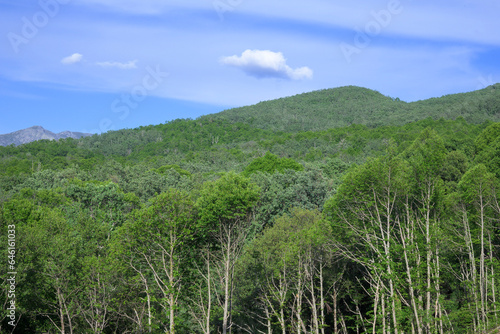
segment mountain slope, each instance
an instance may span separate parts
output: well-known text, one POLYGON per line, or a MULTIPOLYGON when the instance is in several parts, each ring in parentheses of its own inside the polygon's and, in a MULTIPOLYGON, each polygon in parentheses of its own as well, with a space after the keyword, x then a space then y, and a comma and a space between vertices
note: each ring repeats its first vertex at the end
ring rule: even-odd
POLYGON ((292 132, 325 130, 331 128, 343 127, 353 124, 361 124, 371 127, 387 125, 401 125, 430 117, 437 119, 441 118, 450 119, 462 117, 467 121, 473 123, 481 123, 487 120, 500 121, 500 83, 481 90, 467 93, 449 95, 437 98, 408 103, 385 96, 378 92, 369 89, 351 86, 316 91, 259 103, 255 105, 226 110, 219 113, 205 116, 200 119, 215 119, 246 123, 261 129, 292 132))
POLYGON ((29 128, 10 133, 8 134, 0 135, 0 146, 7 146, 13 144, 17 146, 23 144, 35 141, 44 139, 53 140, 57 140, 65 138, 74 138, 76 139, 87 136, 91 136, 92 134, 77 132, 63 131, 65 132, 55 133, 49 131, 40 126, 34 126, 29 128))

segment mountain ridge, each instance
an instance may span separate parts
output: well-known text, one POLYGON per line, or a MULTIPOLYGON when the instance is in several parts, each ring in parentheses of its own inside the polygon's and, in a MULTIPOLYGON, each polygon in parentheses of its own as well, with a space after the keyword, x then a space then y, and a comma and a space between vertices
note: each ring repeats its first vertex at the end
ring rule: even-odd
MULTIPOLYGON (((242 123, 257 129, 291 133, 310 131, 319 131, 359 124, 372 128, 383 126, 398 126, 428 118, 437 119, 443 118, 452 120, 461 117, 469 123, 479 124, 489 121, 500 122, 500 82, 476 91, 452 94, 411 102, 407 102, 384 95, 376 90, 355 86, 348 86, 318 90, 262 102, 252 105, 229 109, 217 113, 204 115, 196 118, 196 122, 221 122, 227 124, 242 123)), ((94 135, 86 133, 66 131, 57 134, 38 126, 32 127, 7 134, 0 135, 0 146, 19 145, 42 139, 56 140, 69 137, 77 139, 94 135)), ((146 129, 161 128, 162 124, 141 126, 137 128, 146 129)))
POLYGON ((68 138, 72 138, 77 139, 88 136, 90 136, 93 134, 78 132, 66 131, 55 133, 45 129, 41 126, 36 125, 31 127, 23 129, 13 132, 5 134, 0 134, 0 146, 8 146, 12 144, 16 146, 28 143, 39 140, 56 140, 68 138))
POLYGON ((500 84, 498 83, 476 91, 453 94, 411 102, 406 102, 399 99, 386 96, 377 91, 366 88, 354 86, 348 86, 319 90, 267 101, 260 102, 254 105, 225 110, 218 113, 202 116, 198 120, 224 120, 234 123, 248 123, 257 128, 288 132, 319 131, 348 126, 352 124, 361 124, 370 127, 376 127, 386 125, 401 125, 430 117, 434 119, 444 118, 451 119, 462 117, 469 122, 478 124, 487 121, 500 121, 500 84))

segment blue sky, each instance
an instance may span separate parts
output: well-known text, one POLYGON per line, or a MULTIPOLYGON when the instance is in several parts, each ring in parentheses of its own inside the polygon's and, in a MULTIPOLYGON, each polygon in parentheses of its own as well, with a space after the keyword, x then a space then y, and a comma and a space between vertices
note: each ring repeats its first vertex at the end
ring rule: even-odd
POLYGON ((475 90, 500 81, 500 2, 496 0, 447 0, 441 1, 417 0, 311 0, 307 1, 213 0, 0 0, 0 133, 7 133, 35 125, 57 132, 66 130, 96 133, 159 123, 178 118, 192 118, 230 108, 320 89, 354 85, 375 89, 385 95, 411 101, 475 90))

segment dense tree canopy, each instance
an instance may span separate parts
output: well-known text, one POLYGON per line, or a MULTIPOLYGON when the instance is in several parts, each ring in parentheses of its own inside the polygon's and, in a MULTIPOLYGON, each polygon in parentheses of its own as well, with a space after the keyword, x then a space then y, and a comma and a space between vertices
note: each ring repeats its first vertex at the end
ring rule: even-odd
MULTIPOLYGON (((1 268, 15 268, 15 329, 6 306, 0 310, 0 333, 315 333, 483 333, 498 327, 500 254, 499 249, 500 125, 482 118, 468 123, 477 110, 462 105, 470 96, 451 96, 409 105, 367 90, 362 93, 351 87, 331 94, 320 92, 308 95, 303 108, 314 106, 325 112, 326 104, 353 98, 352 110, 346 110, 338 127, 320 127, 321 118, 306 120, 295 102, 279 100, 259 107, 285 113, 285 122, 263 125, 262 120, 224 114, 192 120, 176 120, 164 124, 114 132, 77 140, 43 141, 0 149, 0 245, 15 244, 15 253, 0 258, 1 268), (402 113, 392 119, 391 108, 401 107, 420 121, 400 123, 402 113), (358 109, 374 113, 365 125, 350 120, 358 109), (446 111, 464 116, 453 120, 425 118, 446 111), (434 110, 432 115, 413 115, 416 110, 434 110)), ((498 105, 495 99, 498 86, 477 92, 471 104, 493 119, 498 105)), ((1 270, 2 306, 11 303, 10 270, 1 270)))

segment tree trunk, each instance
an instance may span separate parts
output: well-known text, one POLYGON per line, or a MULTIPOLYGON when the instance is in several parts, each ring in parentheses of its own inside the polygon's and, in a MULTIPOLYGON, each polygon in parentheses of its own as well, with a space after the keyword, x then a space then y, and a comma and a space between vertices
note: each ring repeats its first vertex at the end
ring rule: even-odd
POLYGON ((211 280, 210 259, 210 252, 208 252, 207 259, 207 274, 208 294, 207 308, 206 317, 206 321, 205 334, 210 334, 210 322, 211 310, 212 300, 211 302, 212 296, 211 287, 212 283, 211 280))
MULTIPOLYGON (((403 254, 405 261, 406 272, 410 298, 410 304, 413 312, 414 320, 412 323, 412 332, 415 332, 415 328, 417 329, 417 333, 420 334, 422 333, 422 329, 420 323, 420 318, 418 312, 417 304, 415 296, 415 289, 411 272, 413 268, 410 264, 409 260, 408 251, 407 240, 410 242, 414 242, 413 236, 414 234, 414 227, 411 221, 408 209, 407 208, 406 216, 406 225, 404 228, 401 226, 401 222, 399 222, 400 238, 403 248, 403 254), (404 232, 406 229, 406 233, 404 232)), ((406 207, 408 208, 408 202, 406 207)))
POLYGON ((323 272, 323 265, 322 256, 321 258, 319 271, 320 287, 320 302, 321 328, 321 334, 325 334, 325 326, 326 328, 325 321, 325 307, 324 294, 323 279, 324 281, 323 272))
POLYGON ((480 240, 481 244, 480 257, 480 279, 479 277, 480 285, 481 311, 482 329, 486 329, 487 320, 486 315, 486 288, 485 265, 485 260, 484 237, 484 229, 485 225, 484 218, 484 209, 482 193, 480 192, 479 198, 480 202, 480 225, 481 231, 480 240))
POLYGON ((372 327, 372 333, 375 334, 376 334, 377 330, 377 326, 378 310, 378 306, 380 298, 380 282, 377 282, 375 293, 374 302, 374 317, 372 327))
MULTIPOLYGON (((64 314, 64 310, 62 298, 63 298, 62 295, 61 291, 59 287, 58 286, 56 290, 59 304, 60 326, 61 326, 61 334, 65 334, 65 327, 64 314)), ((58 280, 58 278, 55 279, 58 280)))
POLYGON ((334 314, 334 334, 338 334, 338 314, 337 295, 337 291, 336 287, 334 287, 333 296, 334 314))
POLYGON ((488 233, 489 241, 490 262, 491 270, 491 285, 492 295, 493 311, 495 319, 495 325, 499 324, 498 323, 497 311, 496 302, 496 293, 495 274, 493 260, 493 251, 492 246, 491 235, 492 234, 488 233))
POLYGON ((224 294, 223 317, 223 334, 227 334, 229 315, 229 302, 230 296, 229 292, 230 288, 230 269, 231 263, 230 259, 232 242, 231 237, 232 237, 231 232, 232 228, 228 226, 227 241, 226 248, 226 252, 224 260, 224 294))

